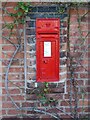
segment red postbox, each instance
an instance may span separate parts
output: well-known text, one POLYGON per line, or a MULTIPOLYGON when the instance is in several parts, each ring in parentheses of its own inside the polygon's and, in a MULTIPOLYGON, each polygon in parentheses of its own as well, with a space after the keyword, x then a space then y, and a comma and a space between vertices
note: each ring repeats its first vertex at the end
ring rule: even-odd
POLYGON ((51 19, 51 18, 49 19, 45 18, 47 19, 42 18, 44 19, 37 19, 36 22, 36 78, 37 82, 52 82, 59 81, 59 50, 60 42, 59 44, 60 40, 60 19, 53 19, 55 18, 51 19))

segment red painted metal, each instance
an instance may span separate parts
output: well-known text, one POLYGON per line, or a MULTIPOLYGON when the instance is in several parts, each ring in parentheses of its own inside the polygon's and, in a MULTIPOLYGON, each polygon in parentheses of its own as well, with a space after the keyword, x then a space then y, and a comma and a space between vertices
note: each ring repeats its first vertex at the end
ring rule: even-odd
POLYGON ((53 19, 37 19, 36 22, 36 78, 37 82, 52 82, 59 81, 59 56, 60 36, 60 19, 56 19, 52 18, 53 19))

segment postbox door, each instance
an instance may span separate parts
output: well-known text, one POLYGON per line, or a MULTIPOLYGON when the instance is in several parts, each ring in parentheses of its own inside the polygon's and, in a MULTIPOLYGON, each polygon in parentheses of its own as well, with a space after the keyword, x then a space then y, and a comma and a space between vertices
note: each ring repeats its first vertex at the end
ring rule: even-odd
POLYGON ((42 39, 38 41, 37 48, 38 52, 37 55, 38 56, 37 59, 37 81, 46 82, 44 81, 48 82, 57 81, 59 80, 59 41, 58 39, 46 38, 40 38, 42 39))

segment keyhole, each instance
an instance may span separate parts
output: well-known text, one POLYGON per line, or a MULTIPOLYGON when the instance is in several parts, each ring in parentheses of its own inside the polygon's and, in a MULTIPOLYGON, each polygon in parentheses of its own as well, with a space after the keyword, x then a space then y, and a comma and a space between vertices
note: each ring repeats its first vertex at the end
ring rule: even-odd
POLYGON ((46 64, 47 64, 47 60, 42 61, 46 64))

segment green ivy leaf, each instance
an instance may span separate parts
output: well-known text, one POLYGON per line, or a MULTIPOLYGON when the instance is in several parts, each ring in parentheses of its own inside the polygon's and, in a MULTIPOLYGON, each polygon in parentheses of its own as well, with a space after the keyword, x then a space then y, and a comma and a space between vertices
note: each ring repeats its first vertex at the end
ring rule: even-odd
POLYGON ((25 20, 22 18, 20 21, 21 24, 25 24, 25 20))
POLYGON ((45 82, 45 87, 48 88, 48 84, 49 86, 48 82, 45 82))
POLYGON ((16 5, 14 9, 15 11, 19 10, 19 7, 17 6, 16 5))
POLYGON ((26 14, 29 10, 29 9, 26 5, 25 10, 26 14))
POLYGON ((61 7, 58 12, 62 14, 63 13, 65 12, 65 8, 63 7, 61 7))
POLYGON ((14 28, 14 24, 12 23, 8 24, 6 24, 6 27, 9 29, 13 29, 14 28))
POLYGON ((45 88, 44 87, 44 92, 48 92, 49 91, 45 88))
POLYGON ((18 2, 19 7, 20 6, 24 5, 24 2, 18 2))
POLYGON ((50 96, 49 102, 55 102, 55 99, 54 99, 51 97, 50 96))
POLYGON ((23 6, 19 7, 23 10, 25 10, 25 6, 21 5, 23 6))
POLYGON ((20 11, 18 13, 17 11, 17 16, 20 17, 24 14, 20 11))

